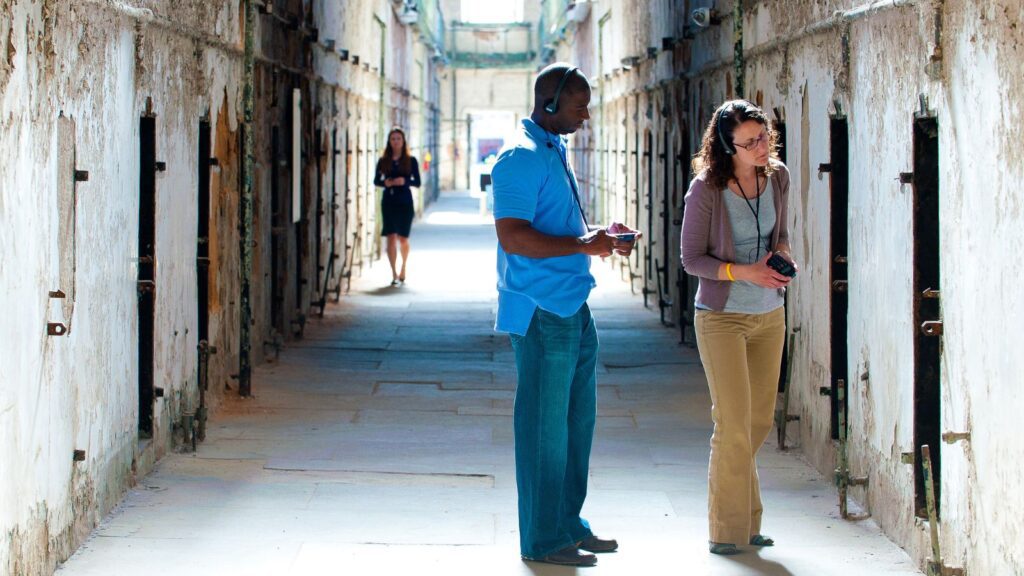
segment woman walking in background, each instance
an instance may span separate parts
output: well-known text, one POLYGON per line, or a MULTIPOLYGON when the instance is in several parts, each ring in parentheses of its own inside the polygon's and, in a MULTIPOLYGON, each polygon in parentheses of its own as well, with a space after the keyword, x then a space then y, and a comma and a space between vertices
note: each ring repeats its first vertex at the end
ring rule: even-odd
POLYGON ((387 253, 393 276, 391 286, 398 286, 406 281, 406 266, 410 249, 409 238, 415 211, 411 187, 419 187, 421 183, 417 159, 409 154, 407 143, 404 131, 396 127, 390 131, 384 153, 378 162, 374 181, 376 186, 384 187, 381 209, 382 217, 382 236, 387 237, 387 253), (397 269, 397 259, 400 244, 401 267, 397 269))
POLYGON ((762 110, 745 100, 732 100, 719 107, 705 130, 701 149, 693 160, 695 177, 687 193, 681 239, 682 264, 688 273, 700 279, 695 301, 698 348, 711 393, 714 426, 709 469, 709 504, 710 552, 717 554, 736 554, 740 545, 771 546, 775 542, 760 533, 762 512, 756 457, 772 426, 785 331, 784 290, 798 270, 789 253, 788 208, 789 172, 776 153, 777 135, 762 110))

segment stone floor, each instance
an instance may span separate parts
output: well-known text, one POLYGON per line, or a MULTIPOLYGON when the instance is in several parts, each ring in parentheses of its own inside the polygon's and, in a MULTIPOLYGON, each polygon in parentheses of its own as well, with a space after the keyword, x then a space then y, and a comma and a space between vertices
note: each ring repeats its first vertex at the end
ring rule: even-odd
POLYGON ((800 460, 799 454, 766 446, 760 459, 766 514, 764 531, 777 539, 778 546, 727 558, 707 554, 706 478, 710 429, 709 398, 696 351, 678 345, 678 331, 661 327, 657 314, 645 308, 607 263, 593 263, 600 286, 591 299, 603 343, 599 379, 599 416, 591 468, 591 488, 584 513, 599 534, 619 538, 621 551, 601 556, 597 567, 578 570, 521 562, 518 552, 511 419, 515 368, 507 337, 494 333, 494 230, 489 220, 478 216, 476 199, 448 194, 415 227, 407 285, 392 289, 386 262, 376 262, 323 319, 309 322, 304 339, 287 345, 278 360, 256 369, 251 400, 230 398, 212 420, 207 439, 195 454, 168 455, 123 501, 58 573, 63 576, 170 575, 558 575, 738 574, 809 575, 920 574, 907 556, 869 521, 849 522, 838 519, 836 494, 830 482, 800 460))

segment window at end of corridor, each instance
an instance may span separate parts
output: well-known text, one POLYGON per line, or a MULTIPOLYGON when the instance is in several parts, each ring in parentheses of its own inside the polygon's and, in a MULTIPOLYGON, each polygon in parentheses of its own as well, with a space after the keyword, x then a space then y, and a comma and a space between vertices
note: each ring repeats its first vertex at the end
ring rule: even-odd
POLYGON ((524 5, 523 0, 506 0, 499 2, 482 2, 478 0, 461 0, 461 21, 472 23, 503 23, 520 22, 524 20, 524 5))

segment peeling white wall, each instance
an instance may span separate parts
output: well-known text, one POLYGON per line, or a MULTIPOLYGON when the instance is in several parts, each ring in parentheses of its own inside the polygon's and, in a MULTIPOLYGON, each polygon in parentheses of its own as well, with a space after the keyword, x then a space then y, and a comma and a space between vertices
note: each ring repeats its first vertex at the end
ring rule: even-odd
MULTIPOLYGON (((1014 426, 1024 408, 1024 358, 1012 348, 1024 316, 1014 262, 1024 245, 1024 206, 1019 183, 1024 180, 1022 104, 1024 97, 1024 5, 1014 0, 923 1, 900 7, 850 0, 745 3, 744 48, 756 51, 744 65, 746 96, 770 112, 778 107, 786 124, 794 253, 803 268, 788 297, 790 328, 798 328, 792 367, 790 413, 801 417, 788 428, 789 443, 829 477, 835 467, 836 447, 830 436, 830 399, 817 391, 830 385, 830 175, 818 175, 818 165, 830 162, 829 123, 837 100, 849 122, 850 195, 849 200, 849 421, 851 474, 870 478, 868 488, 852 488, 850 494, 897 543, 909 550, 922 566, 930 552, 927 523, 915 516, 913 465, 901 463, 901 453, 914 450, 913 282, 913 188, 897 181, 899 173, 913 171, 913 119, 923 93, 938 121, 940 160, 940 246, 943 337, 941 431, 972 433, 969 441, 932 447, 942 453, 940 541, 946 565, 964 567, 968 574, 1024 574, 1023 496, 1017 488, 1024 443, 1014 426), (836 12, 870 8, 881 9, 846 25, 826 26, 836 12), (942 21, 938 75, 927 72, 935 47, 936 9, 942 21), (785 41, 813 24, 819 31, 785 41), (844 59, 843 30, 848 32, 849 57, 844 59), (781 42, 773 49, 759 50, 769 42, 781 42)), ((734 89, 732 2, 695 1, 683 3, 648 2, 651 22, 636 21, 607 1, 592 3, 590 17, 558 47, 556 59, 605 64, 593 77, 604 108, 595 111, 576 170, 600 180, 600 162, 613 189, 632 189, 631 165, 601 158, 601 147, 628 149, 634 130, 664 130, 662 107, 673 102, 673 86, 686 86, 686 136, 695 148, 711 113, 734 89), (723 14, 722 24, 701 30, 672 55, 616 73, 630 46, 660 46, 660 37, 680 37, 681 30, 665 24, 685 22, 692 8, 714 6, 723 14), (621 39, 622 29, 651 37, 621 39), (597 21, 609 14, 601 43, 597 21)), ((640 176, 639 190, 652 178, 658 191, 665 182, 656 162, 655 173, 640 176)))
MULTIPOLYGON (((1020 286, 1006 262, 1024 246, 1024 224, 1018 183, 1022 176, 1020 101, 1024 88, 1019 66, 1024 48, 1024 32, 1010 23, 1022 21, 1024 9, 1018 2, 932 2, 887 10, 851 23, 849 70, 842 63, 841 28, 804 39, 747 63, 748 97, 763 90, 765 108, 785 106, 788 132, 788 163, 793 176, 794 251, 805 268, 790 295, 790 321, 798 327, 792 390, 801 421, 790 428, 803 452, 826 474, 834 467, 834 444, 829 438, 828 398, 817 396, 817 387, 830 385, 828 294, 829 175, 817 180, 816 165, 829 161, 828 114, 837 98, 848 116, 850 129, 849 402, 851 473, 869 477, 869 487, 850 491, 885 531, 923 563, 930 554, 927 523, 915 518, 913 466, 900 462, 900 454, 913 451, 914 397, 912 259, 913 186, 899 184, 897 175, 913 170, 912 123, 923 93, 936 115, 939 128, 940 172, 940 246, 936 246, 942 266, 942 432, 971 432, 971 441, 931 447, 942 454, 940 535, 944 562, 973 574, 1014 574, 1024 571, 1020 517, 1024 510, 1024 498, 1015 486, 1024 445, 1011 426, 1024 406, 1019 384, 1024 380, 1024 364, 1011 345, 1023 313, 1015 303, 1020 286), (934 49, 934 8, 942 7, 941 74, 930 77, 926 69, 934 49)), ((747 18, 748 48, 826 16, 812 10, 774 9, 763 5, 747 18)), ((828 8, 851 9, 857 4, 835 2, 828 8)))
POLYGON ((15 574, 41 572, 55 560, 35 544, 52 540, 53 555, 68 555, 71 540, 83 537, 101 512, 110 507, 130 480, 135 435, 135 241, 137 158, 121 146, 137 137, 133 116, 135 76, 134 39, 131 30, 107 19, 92 20, 72 11, 55 14, 51 4, 20 2, 0 7, 11 24, 9 40, 13 53, 0 92, 0 294, 6 310, 0 328, 0 463, 0 567, 15 574), (61 302, 47 297, 59 284, 59 262, 57 125, 60 112, 76 121, 77 167, 90 172, 90 182, 78 184, 75 225, 75 303, 71 319, 64 317, 61 302), (47 337, 46 322, 62 322, 72 327, 66 336, 47 337), (73 464, 72 452, 84 449, 87 460, 73 464), (106 71, 101 77, 81 73, 87 67, 106 71))
POLYGON ((975 574, 1024 573, 1024 523, 1024 495, 1020 490, 1020 463, 1024 456, 1024 441, 1016 428, 1024 409, 1024 357, 1015 350, 1019 326, 1024 325, 1024 309, 1019 305, 1021 286, 1013 261, 1024 248, 1024 200, 1020 184, 1024 179, 1022 107, 1024 80, 1020 65, 1024 58, 1024 5, 1012 0, 981 2, 948 2, 945 9, 943 74, 946 83, 935 99, 939 115, 940 138, 941 250, 943 271, 942 302, 945 327, 943 375, 943 430, 971 432, 971 441, 942 446, 943 467, 944 553, 962 561, 975 574))
MULTIPOLYGON (((0 0, 0 300, 5 307, 0 335, 0 574, 51 574, 139 476, 147 473, 162 455, 182 444, 178 418, 197 407, 197 156, 200 119, 211 122, 212 155, 221 163, 211 171, 210 340, 220 351, 211 360, 208 406, 215 409, 224 399, 224 389, 238 369, 239 273, 238 236, 239 157, 238 134, 242 91, 240 2, 236 0, 134 1, 81 0, 71 4, 50 0, 0 0), (156 158, 168 167, 156 176, 156 280, 154 386, 165 391, 154 403, 154 438, 140 441, 138 429, 138 326, 139 118, 150 111, 156 118, 156 158), (76 185, 72 199, 70 168, 88 171, 89 179, 76 185), (46 336, 48 321, 69 326, 66 336, 46 336), (63 288, 70 298, 50 299, 49 292, 63 288), (74 450, 85 452, 85 461, 72 462, 74 450)), ((377 139, 381 73, 342 63, 317 46, 315 98, 322 110, 316 128, 360 134, 361 203, 344 203, 334 216, 344 224, 373 219, 371 153, 377 139)), ((319 22, 338 42, 369 42, 367 20, 377 14, 404 43, 389 47, 390 63, 423 49, 414 30, 399 27, 387 0, 367 0, 329 9, 319 22)), ((396 90, 436 111, 435 68, 426 68, 423 81, 413 82, 411 66, 397 66, 388 72, 386 97, 398 104, 396 90)), ((268 300, 260 271, 262 242, 257 245, 253 278, 254 364, 260 361, 269 323, 260 305, 268 300)), ((260 156, 255 190, 257 206, 267 206, 266 163, 260 156)), ((352 174, 346 167, 343 140, 339 140, 338 193, 352 174)), ((269 219, 256 219, 256 238, 269 232, 269 219)), ((342 228, 336 243, 343 262, 348 241, 342 228)), ((373 228, 369 228, 362 259, 372 255, 373 228)), ((308 200, 303 211, 315 223, 315 206, 308 200)), ((312 254, 303 254, 303 268, 310 271, 312 254)), ((326 178, 318 178, 329 202, 326 178)))

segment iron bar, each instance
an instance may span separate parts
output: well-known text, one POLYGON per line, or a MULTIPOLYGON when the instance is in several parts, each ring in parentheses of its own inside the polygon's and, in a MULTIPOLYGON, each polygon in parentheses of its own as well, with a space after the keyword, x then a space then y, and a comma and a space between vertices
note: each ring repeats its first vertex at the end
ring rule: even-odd
POLYGON ((788 336, 786 369, 783 380, 784 388, 782 404, 777 410, 775 416, 775 422, 777 430, 777 441, 780 450, 786 450, 786 436, 787 426, 789 422, 799 420, 799 415, 789 415, 788 410, 791 386, 791 378, 796 334, 800 328, 798 327, 792 330, 788 336))
POLYGON ((940 576, 942 563, 938 527, 938 522, 934 487, 933 482, 933 471, 931 462, 930 449, 928 445, 921 445, 922 466, 926 499, 932 555, 927 561, 928 575, 940 576))
POLYGON ((244 0, 245 26, 244 35, 245 55, 244 62, 242 170, 243 183, 240 205, 241 218, 240 253, 241 258, 240 307, 239 395, 246 397, 251 396, 251 335, 252 313, 250 295, 253 264, 253 214, 254 154, 254 86, 255 64, 255 23, 256 19, 255 0, 244 0))
MULTIPOLYGON (((851 477, 849 469, 847 429, 847 418, 845 406, 846 384, 845 379, 838 379, 836 387, 839 407, 838 416, 838 425, 839 431, 837 465, 835 472, 835 480, 839 493, 839 505, 841 517, 845 519, 851 519, 848 509, 848 487, 868 484, 866 477, 851 477)), ((861 519, 857 517, 852 519, 861 519)))

